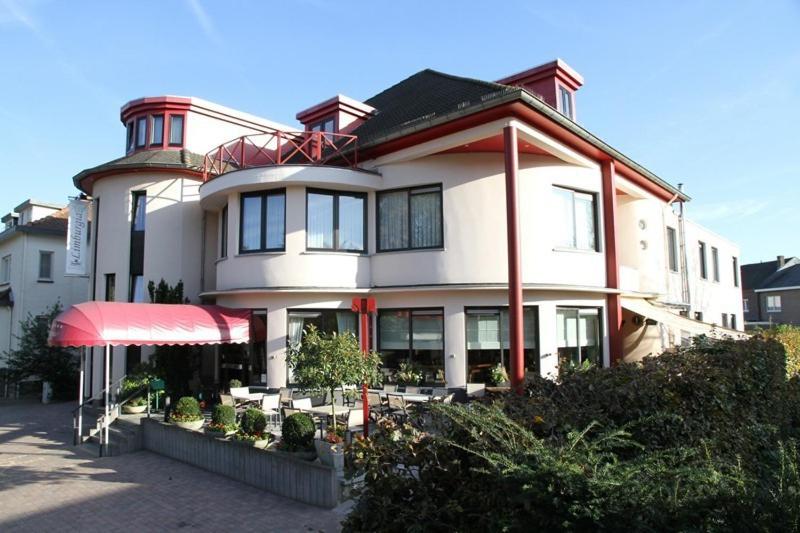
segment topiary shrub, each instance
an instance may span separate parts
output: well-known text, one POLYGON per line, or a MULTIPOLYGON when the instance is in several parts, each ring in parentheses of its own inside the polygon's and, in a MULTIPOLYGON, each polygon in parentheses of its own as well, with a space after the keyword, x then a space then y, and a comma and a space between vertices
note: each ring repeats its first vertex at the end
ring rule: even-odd
POLYGON ((254 408, 249 408, 244 413, 242 421, 242 432, 246 434, 246 435, 257 436, 263 435, 267 423, 265 414, 261 410, 254 408))
POLYGON ((237 379, 233 379, 229 380, 229 390, 233 388, 240 388, 242 385, 241 381, 237 379))
POLYGON ((216 404, 212 412, 212 420, 208 427, 215 431, 225 432, 234 430, 236 426, 236 414, 233 406, 218 404, 216 404))
POLYGON ((183 422, 190 422, 204 419, 198 402, 195 398, 186 396, 179 399, 171 415, 171 418, 176 421, 183 422))
POLYGON ((307 413, 296 413, 284 419, 282 426, 282 438, 284 446, 287 451, 292 451, 307 450, 313 445, 313 441, 316 429, 313 419, 307 413))

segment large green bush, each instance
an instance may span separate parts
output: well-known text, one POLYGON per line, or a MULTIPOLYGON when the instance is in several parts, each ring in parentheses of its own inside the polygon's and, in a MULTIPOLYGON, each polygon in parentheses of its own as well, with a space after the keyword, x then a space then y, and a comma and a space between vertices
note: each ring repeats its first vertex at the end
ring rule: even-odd
POLYGON ((309 449, 312 445, 316 429, 313 419, 307 413, 296 413, 285 418, 282 424, 282 439, 284 447, 289 451, 296 451, 309 449))
POLYGON ((198 401, 192 397, 187 396, 185 397, 181 397, 176 403, 176 405, 171 415, 171 418, 177 421, 188 422, 199 420, 203 418, 203 416, 198 401))
POLYGON ((212 413, 212 423, 221 426, 235 426, 236 422, 236 415, 234 406, 218 404, 214 406, 212 413))
POLYGON ((557 382, 538 380, 528 383, 524 396, 508 395, 493 404, 433 405, 425 427, 397 426, 387 421, 372 438, 354 443, 356 474, 366 474, 360 498, 344 525, 349 531, 600 531, 800 531, 800 455, 792 433, 799 388, 786 382, 782 347, 764 339, 711 341, 701 338, 693 347, 634 365, 569 371, 557 382))
POLYGON ((786 370, 789 377, 796 376, 800 376, 800 327, 789 325, 778 325, 761 332, 764 337, 778 341, 782 344, 786 352, 786 370))
POLYGON ((266 427, 266 423, 267 423, 265 414, 260 409, 252 408, 248 408, 245 412, 242 421, 242 430, 245 434, 253 436, 256 435, 262 435, 266 427))

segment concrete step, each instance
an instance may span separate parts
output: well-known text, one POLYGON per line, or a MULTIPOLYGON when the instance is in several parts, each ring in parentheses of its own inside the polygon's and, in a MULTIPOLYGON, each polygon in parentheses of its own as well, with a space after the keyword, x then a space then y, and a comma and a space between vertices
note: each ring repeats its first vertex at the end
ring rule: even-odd
MULTIPOLYGON (((108 455, 113 456, 121 455, 141 450, 143 448, 142 433, 140 424, 118 419, 109 426, 109 430, 108 455)), ((95 434, 89 438, 87 442, 92 443, 96 446, 99 446, 100 438, 99 434, 95 434)))

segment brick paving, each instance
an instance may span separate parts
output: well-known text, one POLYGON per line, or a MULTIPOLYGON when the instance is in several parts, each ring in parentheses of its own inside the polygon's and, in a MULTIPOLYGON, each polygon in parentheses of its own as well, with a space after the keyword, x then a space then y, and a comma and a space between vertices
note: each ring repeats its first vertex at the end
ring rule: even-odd
POLYGON ((71 404, 44 405, 14 402, 0 404, 0 531, 92 532, 96 531, 135 532, 183 530, 206 531, 338 531, 344 509, 324 510, 280 497, 147 451, 114 457, 100 458, 72 445, 71 404))

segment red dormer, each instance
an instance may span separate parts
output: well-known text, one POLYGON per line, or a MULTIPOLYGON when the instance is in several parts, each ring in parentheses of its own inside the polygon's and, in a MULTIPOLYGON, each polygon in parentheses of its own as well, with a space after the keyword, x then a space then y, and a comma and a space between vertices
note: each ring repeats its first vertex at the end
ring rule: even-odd
POLYGON ((575 93, 584 83, 582 76, 560 59, 556 60, 498 80, 497 83, 522 87, 541 96, 544 101, 572 120, 576 120, 575 101, 575 93))
POLYGON ((296 117, 305 127, 305 131, 317 131, 347 134, 367 120, 375 111, 373 107, 343 95, 338 95, 330 99, 297 113, 296 117))
POLYGON ((186 116, 191 104, 191 98, 171 96, 143 98, 129 102, 121 108, 121 120, 126 126, 126 154, 141 150, 165 150, 174 149, 178 150, 184 147, 186 116))

